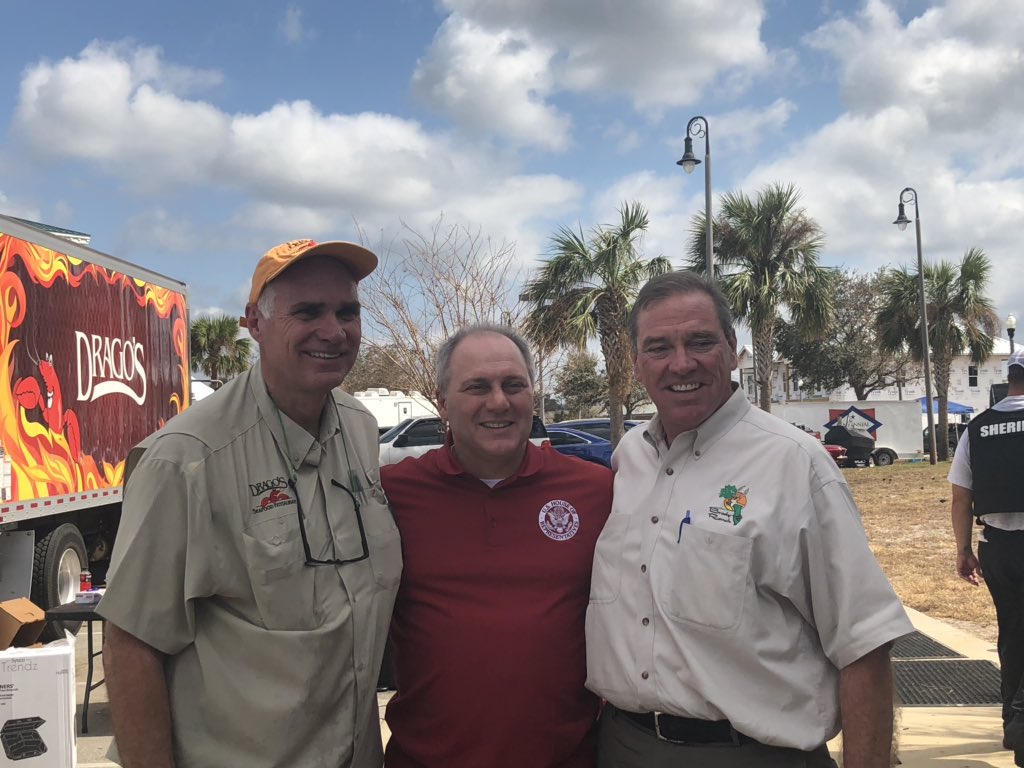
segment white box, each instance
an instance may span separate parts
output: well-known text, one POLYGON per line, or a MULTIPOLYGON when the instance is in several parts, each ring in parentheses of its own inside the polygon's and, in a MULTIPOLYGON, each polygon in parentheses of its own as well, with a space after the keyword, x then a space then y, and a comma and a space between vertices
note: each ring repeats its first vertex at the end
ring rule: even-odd
POLYGON ((40 647, 8 649, 0 652, 0 766, 14 768, 75 768, 77 763, 75 722, 76 704, 75 671, 75 651, 73 642, 63 639, 40 647))

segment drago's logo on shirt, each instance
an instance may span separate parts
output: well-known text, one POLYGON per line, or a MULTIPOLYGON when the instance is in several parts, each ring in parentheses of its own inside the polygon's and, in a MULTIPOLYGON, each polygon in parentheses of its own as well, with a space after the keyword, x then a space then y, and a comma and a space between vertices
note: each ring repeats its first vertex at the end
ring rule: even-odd
POLYGON ((251 510, 254 514, 274 509, 278 507, 295 503, 293 497, 277 489, 272 489, 267 495, 260 499, 258 506, 251 510))
POLYGON ((578 513, 570 503, 564 500, 557 499, 550 501, 541 508, 538 521, 541 531, 552 540, 561 541, 570 539, 578 532, 580 523, 578 513))
POLYGON ((719 495, 723 500, 723 507, 709 506, 709 517, 716 520, 730 522, 735 526, 739 524, 742 519, 742 513, 747 505, 747 495, 748 487, 744 486, 740 487, 731 484, 724 487, 719 491, 719 495))

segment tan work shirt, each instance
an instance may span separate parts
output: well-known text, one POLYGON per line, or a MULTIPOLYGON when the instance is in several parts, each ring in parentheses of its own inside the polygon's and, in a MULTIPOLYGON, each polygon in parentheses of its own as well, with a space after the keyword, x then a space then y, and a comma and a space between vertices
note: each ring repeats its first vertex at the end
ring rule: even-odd
POLYGON ((175 418, 140 446, 146 449, 129 478, 105 596, 97 609, 105 618, 165 654, 175 756, 179 768, 225 766, 312 768, 365 768, 382 765, 376 683, 401 570, 401 542, 379 483, 376 422, 355 399, 339 390, 323 412, 318 440, 278 411, 269 397, 258 366, 175 418), (370 557, 344 565, 306 566, 299 524, 298 495, 312 556, 318 559, 356 559, 363 552, 354 503, 332 479, 351 489, 359 502, 370 557), (291 486, 289 460, 297 475, 291 486))
POLYGON ((619 708, 634 712, 662 712, 710 720, 729 719, 737 730, 766 744, 810 750, 823 744, 839 730, 838 671, 878 647, 913 631, 910 621, 869 548, 852 495, 835 463, 813 437, 752 406, 739 390, 697 429, 680 435, 668 447, 658 418, 625 434, 613 457, 615 475, 612 513, 597 543, 586 629, 588 672, 587 687, 619 708))

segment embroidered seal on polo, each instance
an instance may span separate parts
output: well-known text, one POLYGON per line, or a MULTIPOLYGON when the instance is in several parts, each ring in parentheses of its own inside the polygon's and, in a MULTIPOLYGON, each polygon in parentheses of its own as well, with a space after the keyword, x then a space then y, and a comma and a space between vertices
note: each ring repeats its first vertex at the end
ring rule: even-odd
POLYGON ((541 509, 538 520, 541 531, 552 540, 563 541, 571 538, 579 531, 579 516, 576 510, 569 502, 559 499, 548 501, 541 509))

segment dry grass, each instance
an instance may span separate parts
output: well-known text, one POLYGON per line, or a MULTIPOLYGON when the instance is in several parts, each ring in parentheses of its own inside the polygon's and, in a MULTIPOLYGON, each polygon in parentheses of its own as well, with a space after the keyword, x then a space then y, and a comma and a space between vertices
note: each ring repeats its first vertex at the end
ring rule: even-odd
POLYGON ((955 545, 950 522, 950 486, 946 478, 950 466, 948 462, 935 465, 920 463, 843 470, 860 509, 870 545, 898 595, 906 605, 941 620, 947 621, 992 642, 996 637, 996 620, 991 598, 985 586, 973 587, 957 577, 955 571, 955 545))

